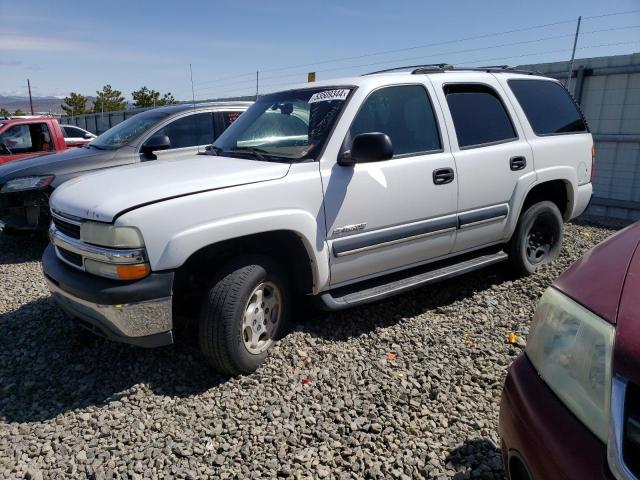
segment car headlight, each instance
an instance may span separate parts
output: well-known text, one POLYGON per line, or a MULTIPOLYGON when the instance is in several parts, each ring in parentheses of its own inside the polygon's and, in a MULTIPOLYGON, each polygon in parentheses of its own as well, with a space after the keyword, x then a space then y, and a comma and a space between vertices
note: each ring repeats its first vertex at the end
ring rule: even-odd
POLYGON ((134 227, 121 227, 108 224, 93 222, 83 222, 80 228, 80 240, 89 244, 114 248, 138 248, 144 246, 143 238, 139 230, 134 227))
POLYGON ((553 288, 548 288, 542 297, 538 305, 532 324, 527 343, 526 354, 544 381, 574 415, 601 440, 606 443, 608 434, 611 387, 612 353, 615 327, 553 288))
POLYGON ((0 193, 8 193, 39 189, 46 187, 54 180, 55 176, 53 175, 48 175, 46 176, 30 176, 13 179, 4 184, 4 185, 0 191, 0 193))

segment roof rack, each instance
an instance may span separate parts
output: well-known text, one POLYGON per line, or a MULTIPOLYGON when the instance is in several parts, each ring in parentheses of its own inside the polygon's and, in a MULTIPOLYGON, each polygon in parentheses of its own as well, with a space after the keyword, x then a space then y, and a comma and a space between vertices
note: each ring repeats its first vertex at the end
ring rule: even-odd
POLYGON ((458 70, 485 71, 490 73, 497 72, 507 72, 524 74, 531 75, 542 75, 542 73, 538 71, 519 69, 515 67, 506 65, 498 65, 496 66, 490 66, 472 67, 466 68, 462 67, 457 69, 458 70))
POLYGON ((363 74, 363 76, 405 70, 411 70, 414 75, 419 69, 423 73, 430 72, 443 71, 447 69, 451 69, 455 68, 451 65, 446 63, 441 63, 435 64, 414 65, 397 67, 370 72, 363 74))
POLYGON ((456 67, 450 64, 444 63, 438 64, 416 65, 397 67, 376 71, 364 74, 364 76, 369 75, 406 70, 411 70, 411 74, 422 74, 443 72, 450 71, 481 71, 489 73, 507 72, 531 75, 543 75, 539 72, 535 71, 518 69, 507 65, 488 66, 476 67, 456 67))

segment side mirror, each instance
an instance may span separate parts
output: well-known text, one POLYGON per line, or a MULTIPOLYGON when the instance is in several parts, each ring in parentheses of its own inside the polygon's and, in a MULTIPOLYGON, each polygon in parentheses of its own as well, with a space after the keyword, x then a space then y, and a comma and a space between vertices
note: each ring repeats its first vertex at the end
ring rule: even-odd
POLYGON ((86 133, 83 137, 85 139, 91 139, 95 138, 95 135, 94 135, 90 133, 86 133))
POLYGON ((358 163, 363 163, 387 160, 393 158, 393 145, 388 135, 380 132, 358 134, 353 140, 351 150, 344 153, 338 160, 338 164, 345 166, 352 166, 358 163))
POLYGON ((170 149, 171 147, 171 143, 169 137, 165 135, 157 135, 159 136, 154 136, 148 139, 146 143, 141 147, 141 152, 146 155, 150 155, 155 151, 170 149))

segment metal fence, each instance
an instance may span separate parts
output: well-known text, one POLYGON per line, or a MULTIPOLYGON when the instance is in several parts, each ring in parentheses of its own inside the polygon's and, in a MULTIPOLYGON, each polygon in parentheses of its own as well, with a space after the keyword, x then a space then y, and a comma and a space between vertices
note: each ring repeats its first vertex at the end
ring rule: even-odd
MULTIPOLYGON (((594 180, 594 195, 587 214, 635 221, 640 219, 640 53, 635 54, 593 58, 576 60, 568 87, 580 105, 593 134, 596 146, 596 170, 594 180)), ((521 67, 538 71, 555 78, 566 80, 568 73, 568 61, 544 64, 526 65, 521 67)))
MULTIPOLYGON (((148 110, 153 107, 145 107, 147 108, 127 109, 129 110, 93 113, 76 116, 62 116, 59 123, 76 125, 98 135, 103 133, 110 128, 127 119, 141 112, 148 110)), ((241 97, 210 99, 196 102, 201 103, 219 101, 252 101, 256 98, 252 96, 241 97)), ((181 103, 191 103, 189 102, 178 102, 181 103)))
POLYGON ((76 116, 62 116, 59 123, 67 124, 71 124, 85 129, 97 135, 100 135, 113 126, 139 113, 149 109, 150 108, 140 108, 127 110, 88 114, 76 116))

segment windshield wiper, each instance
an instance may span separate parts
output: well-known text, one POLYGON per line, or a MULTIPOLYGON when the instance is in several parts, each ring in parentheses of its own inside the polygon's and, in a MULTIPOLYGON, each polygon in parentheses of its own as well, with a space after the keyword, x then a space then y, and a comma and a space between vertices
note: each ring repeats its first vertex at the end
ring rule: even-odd
POLYGON ((213 154, 213 155, 218 156, 223 153, 223 149, 212 144, 206 147, 206 151, 208 151, 213 154))
POLYGON ((262 161, 268 161, 264 154, 269 154, 269 152, 265 150, 254 147, 248 147, 242 146, 244 147, 238 147, 230 151, 234 152, 241 151, 246 151, 251 153, 257 158, 262 161))

